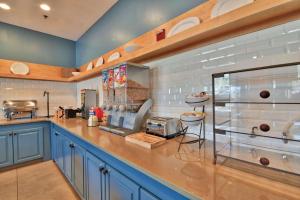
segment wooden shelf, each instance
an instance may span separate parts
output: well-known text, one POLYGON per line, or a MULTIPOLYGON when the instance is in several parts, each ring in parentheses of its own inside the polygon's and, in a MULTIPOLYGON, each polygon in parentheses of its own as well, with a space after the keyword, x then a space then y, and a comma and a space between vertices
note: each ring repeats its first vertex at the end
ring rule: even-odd
POLYGON ((49 81, 68 82, 68 78, 64 78, 62 77, 62 73, 63 67, 53 66, 41 64, 27 63, 27 62, 8 60, 0 59, 0 77, 5 78, 27 79, 34 80, 45 80, 49 81), (30 71, 28 75, 16 75, 10 72, 10 67, 13 62, 21 62, 28 65, 30 69, 30 71))
MULTIPOLYGON (((195 10, 200 11, 205 9, 207 19, 200 24, 190 29, 158 42, 149 42, 142 48, 134 52, 125 54, 119 59, 113 62, 105 64, 98 68, 83 72, 78 76, 69 78, 69 81, 80 81, 100 75, 102 70, 112 67, 118 63, 127 61, 130 62, 144 63, 156 59, 172 55, 197 47, 220 41, 241 35, 277 25, 300 18, 300 0, 275 0, 271 1, 267 0, 256 0, 255 2, 218 17, 211 19, 207 17, 208 8, 212 8, 215 1, 210 1, 203 5, 200 5, 199 8, 194 9, 183 14, 184 17, 193 16, 195 10)), ((144 37, 150 39, 149 35, 150 33, 154 34, 156 29, 141 36, 135 40, 140 40, 144 37)), ((165 27, 168 23, 174 24, 175 19, 158 28, 165 27)), ((123 47, 119 47, 115 51, 120 51, 123 47)), ((83 65, 80 70, 84 70, 86 65, 83 65)), ((107 53, 103 57, 107 57, 107 53)), ((92 62, 96 63, 96 59, 92 62)), ((183 17, 179 16, 178 19, 183 17)))
MULTIPOLYGON (((117 51, 123 56, 119 59, 88 71, 86 69, 88 63, 80 67, 81 75, 63 79, 60 67, 29 63, 31 70, 31 74, 24 76, 17 76, 10 73, 9 68, 12 61, 0 60, 0 77, 58 81, 69 82, 76 82, 99 76, 103 70, 114 66, 122 62, 134 62, 143 64, 152 60, 174 55, 191 49, 231 38, 281 24, 294 20, 300 19, 300 0, 256 0, 252 3, 218 17, 210 19, 210 15, 211 11, 217 0, 210 0, 202 4, 158 27, 142 35, 115 49, 108 52, 102 56, 106 62, 111 54, 117 51), (170 29, 181 20, 193 16, 199 17, 202 23, 192 28, 160 41, 156 43, 156 32, 162 29, 166 29, 166 35, 170 29), (143 47, 131 53, 125 52, 124 47, 129 44, 137 44, 143 47)), ((95 64, 98 58, 91 61, 95 64)))

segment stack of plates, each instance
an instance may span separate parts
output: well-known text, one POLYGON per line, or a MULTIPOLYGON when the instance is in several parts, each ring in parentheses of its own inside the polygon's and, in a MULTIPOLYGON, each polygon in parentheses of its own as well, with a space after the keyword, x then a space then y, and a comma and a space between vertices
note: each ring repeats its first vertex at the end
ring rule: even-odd
POLYGON ((206 101, 210 100, 209 99, 209 96, 204 92, 200 92, 202 93, 197 93, 189 95, 185 98, 185 103, 186 103, 191 106, 194 107, 199 107, 204 105, 206 101))

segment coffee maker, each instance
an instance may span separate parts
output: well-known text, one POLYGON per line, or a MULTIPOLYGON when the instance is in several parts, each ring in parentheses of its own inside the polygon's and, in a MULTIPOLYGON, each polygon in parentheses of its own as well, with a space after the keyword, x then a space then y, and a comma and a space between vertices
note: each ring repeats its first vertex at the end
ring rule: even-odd
POLYGON ((87 119, 88 119, 89 115, 89 109, 97 105, 97 94, 96 90, 90 89, 82 89, 81 92, 81 108, 82 118, 87 119))

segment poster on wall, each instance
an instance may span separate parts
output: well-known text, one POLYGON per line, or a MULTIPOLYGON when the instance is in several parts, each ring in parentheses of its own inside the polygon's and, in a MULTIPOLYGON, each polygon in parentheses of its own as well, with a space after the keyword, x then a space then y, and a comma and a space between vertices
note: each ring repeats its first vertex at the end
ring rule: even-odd
POLYGON ((119 71, 119 75, 118 80, 120 88, 121 87, 125 87, 127 78, 126 67, 126 65, 121 65, 119 71))
POLYGON ((106 90, 108 89, 108 81, 109 79, 108 74, 108 70, 107 72, 106 70, 102 72, 102 79, 103 89, 106 90))
POLYGON ((108 71, 108 87, 112 89, 114 88, 114 71, 115 70, 111 69, 109 70, 108 71))
POLYGON ((117 68, 114 68, 114 81, 115 79, 114 83, 114 87, 117 88, 119 87, 119 67, 115 67, 117 68))

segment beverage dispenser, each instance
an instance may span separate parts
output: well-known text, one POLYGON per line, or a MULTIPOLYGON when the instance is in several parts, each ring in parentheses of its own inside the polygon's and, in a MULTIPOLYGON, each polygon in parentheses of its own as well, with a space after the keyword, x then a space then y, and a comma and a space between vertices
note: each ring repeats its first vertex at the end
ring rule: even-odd
POLYGON ((106 70, 102 73, 103 91, 104 103, 102 107, 105 111, 108 117, 106 126, 100 126, 100 128, 108 131, 121 133, 126 135, 131 132, 138 131, 141 127, 143 121, 146 114, 149 110, 152 105, 152 101, 150 98, 150 79, 149 68, 145 66, 131 63, 122 63, 110 69, 106 70))

